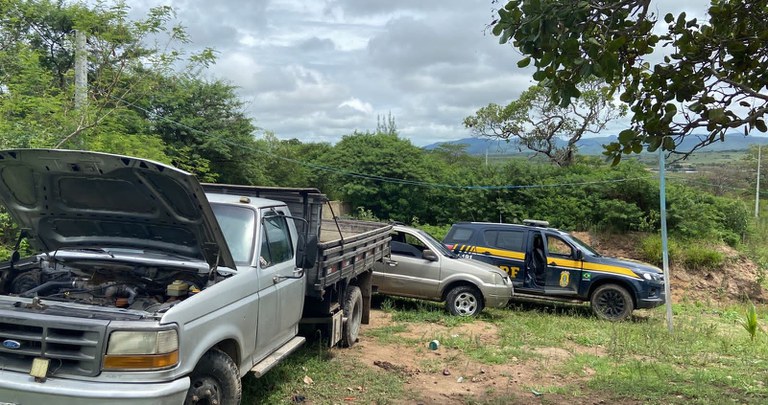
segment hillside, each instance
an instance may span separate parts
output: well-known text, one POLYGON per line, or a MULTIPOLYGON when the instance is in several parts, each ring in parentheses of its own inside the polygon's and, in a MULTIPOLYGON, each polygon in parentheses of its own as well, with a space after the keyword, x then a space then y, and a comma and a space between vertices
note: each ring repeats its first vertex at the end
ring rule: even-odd
MULTIPOLYGON (((755 303, 768 303, 768 291, 759 283, 760 273, 758 265, 740 252, 726 245, 721 245, 715 248, 725 256, 725 262, 722 268, 712 269, 690 269, 674 262, 670 264, 670 273, 672 281, 670 285, 673 299, 673 303, 688 302, 699 302, 707 304, 728 304, 736 302, 743 302, 747 297, 755 303)), ((598 236, 584 232, 575 232, 576 236, 589 244, 602 254, 638 260, 643 260, 640 251, 640 240, 646 235, 634 233, 602 235, 598 236)))
MULTIPOLYGON (((462 144, 467 145, 466 151, 473 155, 483 155, 487 153, 494 155, 521 154, 531 153, 525 149, 521 149, 515 140, 508 141, 486 138, 465 138, 457 140, 435 143, 422 147, 427 150, 432 150, 443 144, 462 144)), ((730 151, 747 150, 750 145, 759 144, 768 145, 768 137, 758 136, 747 136, 734 133, 727 135, 725 141, 715 143, 706 147, 705 151, 730 151)), ((616 141, 618 136, 613 135, 609 136, 584 138, 577 143, 580 153, 586 155, 600 155, 603 151, 603 145, 616 141)), ((687 138, 680 147, 682 151, 691 148, 702 138, 707 135, 699 134, 687 138)), ((565 141, 559 140, 558 145, 564 145, 565 141)))

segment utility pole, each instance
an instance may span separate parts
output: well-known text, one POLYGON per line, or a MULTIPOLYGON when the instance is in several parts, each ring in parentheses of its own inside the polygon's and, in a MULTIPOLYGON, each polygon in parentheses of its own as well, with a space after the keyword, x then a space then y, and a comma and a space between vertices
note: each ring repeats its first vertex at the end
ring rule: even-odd
MULTIPOLYGON (((87 109, 87 65, 86 42, 86 33, 80 30, 75 30, 75 77, 74 100, 74 105, 75 111, 83 117, 86 113, 87 109)), ((83 142, 78 134, 71 141, 76 149, 83 149, 83 142)))
POLYGON ((74 101, 75 109, 82 111, 81 110, 85 109, 87 101, 87 65, 86 42, 86 36, 84 32, 78 29, 75 33, 75 94, 74 101))
POLYGON ((669 271, 669 265, 667 231, 666 213, 665 178, 665 159, 663 147, 659 145, 659 167, 660 189, 660 199, 662 251, 663 261, 664 289, 666 305, 666 316, 669 333, 673 332, 671 300, 672 298, 670 288, 671 279, 669 271))
POLYGON ((760 183, 761 161, 761 144, 758 143, 758 150, 757 173, 756 190, 755 205, 755 218, 759 217, 759 199, 760 183))

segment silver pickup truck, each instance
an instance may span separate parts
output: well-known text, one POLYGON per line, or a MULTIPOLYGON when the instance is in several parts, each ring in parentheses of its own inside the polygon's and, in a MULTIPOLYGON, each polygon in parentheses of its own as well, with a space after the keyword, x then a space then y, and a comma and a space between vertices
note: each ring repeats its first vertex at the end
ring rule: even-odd
POLYGON ((0 270, 0 402, 23 404, 235 404, 241 401, 241 378, 251 370, 259 377, 305 341, 298 333, 300 324, 323 326, 330 344, 353 345, 361 324, 369 319, 372 264, 389 255, 389 225, 356 221, 323 223, 321 214, 325 196, 314 189, 289 189, 200 184, 193 175, 163 164, 125 156, 89 152, 29 149, 0 151, 0 199, 21 229, 21 236, 44 253, 23 259, 16 253, 0 270))

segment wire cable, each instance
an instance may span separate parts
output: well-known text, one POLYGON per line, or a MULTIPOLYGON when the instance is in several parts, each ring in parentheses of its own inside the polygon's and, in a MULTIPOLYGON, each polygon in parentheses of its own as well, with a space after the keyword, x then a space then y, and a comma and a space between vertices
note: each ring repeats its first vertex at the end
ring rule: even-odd
MULTIPOLYGON (((519 185, 482 185, 474 186, 432 183, 423 181, 403 179, 346 171, 340 169, 297 160, 281 156, 255 148, 246 147, 250 151, 266 155, 273 158, 315 169, 351 177, 396 184, 409 185, 425 187, 449 189, 480 190, 504 190, 550 188, 581 186, 618 183, 647 179, 647 177, 637 177, 592 181, 565 183, 519 185)), ((192 132, 211 137, 212 135, 168 118, 161 116, 142 107, 121 98, 111 95, 111 97, 141 111, 156 119, 171 123, 192 132)), ((227 139, 218 139, 231 146, 243 148, 243 146, 227 139)))

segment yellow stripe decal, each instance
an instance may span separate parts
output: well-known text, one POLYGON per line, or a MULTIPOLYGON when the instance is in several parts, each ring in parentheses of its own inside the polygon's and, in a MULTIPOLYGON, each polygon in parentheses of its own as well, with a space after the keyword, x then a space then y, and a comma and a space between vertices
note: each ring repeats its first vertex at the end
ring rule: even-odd
POLYGON ((584 262, 584 270, 588 270, 595 271, 619 274, 634 278, 640 279, 640 277, 636 274, 630 270, 624 267, 619 266, 609 265, 594 263, 584 262))
MULTIPOLYGON (((639 279, 640 277, 630 270, 626 268, 619 266, 587 262, 583 262, 583 270, 588 271, 593 271, 617 274, 639 279)), ((558 259, 551 259, 550 263, 554 262, 556 266, 569 267, 576 269, 580 268, 579 262, 574 260, 557 258, 558 259)))
MULTIPOLYGON (((478 247, 470 245, 464 245, 459 249, 463 253, 473 253, 475 254, 487 252, 494 256, 521 260, 525 260, 525 254, 520 252, 484 247, 478 247)), ((583 261, 583 270, 617 274, 639 279, 640 277, 629 269, 620 266, 592 263, 583 261)), ((569 259, 549 257, 547 263, 554 263, 556 266, 570 268, 578 270, 582 270, 582 262, 569 259)))
POLYGON ((496 249, 485 247, 480 247, 472 246, 472 253, 479 254, 483 254, 487 252, 494 256, 516 259, 520 260, 524 260, 525 254, 521 252, 510 251, 508 250, 496 249))

